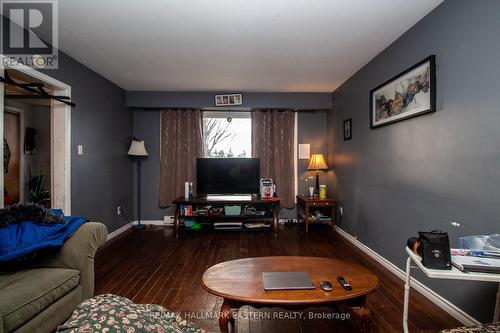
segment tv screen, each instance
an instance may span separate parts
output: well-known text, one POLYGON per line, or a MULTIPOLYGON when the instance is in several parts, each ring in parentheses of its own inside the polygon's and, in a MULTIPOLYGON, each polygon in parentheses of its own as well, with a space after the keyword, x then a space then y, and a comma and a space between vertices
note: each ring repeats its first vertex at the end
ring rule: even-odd
POLYGON ((259 193, 260 169, 260 162, 258 158, 197 158, 197 195, 222 194, 254 194, 259 193))

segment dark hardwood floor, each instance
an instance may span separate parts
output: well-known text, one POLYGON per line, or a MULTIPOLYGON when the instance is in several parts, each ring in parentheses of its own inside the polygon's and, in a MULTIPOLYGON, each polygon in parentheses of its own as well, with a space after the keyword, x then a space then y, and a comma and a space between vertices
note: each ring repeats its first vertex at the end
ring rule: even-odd
MULTIPOLYGON (((280 226, 280 233, 276 236, 269 232, 260 231, 232 232, 183 232, 176 237, 171 228, 150 226, 146 230, 134 231, 130 230, 111 240, 98 252, 96 259, 96 294, 111 293, 127 297, 138 303, 153 303, 160 304, 180 314, 208 331, 218 331, 218 319, 213 315, 218 313, 222 300, 206 292, 200 285, 201 276, 205 270, 216 263, 239 258, 276 255, 297 255, 341 258, 362 264, 377 274, 381 282, 378 290, 366 298, 373 315, 372 332, 402 332, 403 282, 387 270, 376 263, 326 225, 313 225, 306 236, 303 225, 280 226)), ((263 318, 277 318, 276 309, 255 309, 243 307, 236 322, 236 332, 356 332, 357 320, 326 319, 318 320, 308 319, 309 314, 338 311, 334 309, 316 308, 304 310, 303 319, 293 319, 293 313, 282 312, 283 319, 258 319, 263 318)), ((457 321, 413 289, 410 307, 410 332, 430 332, 461 325, 457 321)))

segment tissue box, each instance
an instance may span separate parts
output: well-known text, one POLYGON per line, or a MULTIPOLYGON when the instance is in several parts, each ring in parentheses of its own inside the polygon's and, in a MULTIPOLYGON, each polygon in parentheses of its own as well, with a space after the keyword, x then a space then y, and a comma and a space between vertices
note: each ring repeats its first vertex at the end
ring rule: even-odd
POLYGON ((239 205, 228 205, 224 206, 224 211, 226 216, 236 216, 241 215, 241 206, 239 205))

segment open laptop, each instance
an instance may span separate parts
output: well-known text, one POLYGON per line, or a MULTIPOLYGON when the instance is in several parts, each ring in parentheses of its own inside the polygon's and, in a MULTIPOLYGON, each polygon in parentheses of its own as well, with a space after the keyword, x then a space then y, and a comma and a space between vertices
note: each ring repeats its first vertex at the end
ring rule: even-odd
POLYGON ((294 290, 315 289, 314 283, 311 280, 307 272, 262 272, 263 280, 264 290, 268 291, 273 290, 294 290))

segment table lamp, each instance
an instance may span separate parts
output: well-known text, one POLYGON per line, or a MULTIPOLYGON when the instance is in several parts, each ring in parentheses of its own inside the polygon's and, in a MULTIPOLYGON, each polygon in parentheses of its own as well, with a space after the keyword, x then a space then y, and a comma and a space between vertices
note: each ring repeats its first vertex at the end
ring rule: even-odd
POLYGON ((147 158, 148 154, 147 150, 146 150, 144 141, 140 140, 135 137, 132 137, 131 144, 127 154, 129 156, 135 161, 137 162, 137 193, 138 199, 138 224, 134 225, 133 224, 133 228, 138 229, 144 229, 145 225, 141 224, 141 163, 143 159, 147 158))
POLYGON ((319 170, 324 170, 328 169, 328 167, 325 161, 323 154, 312 154, 310 158, 310 162, 308 167, 307 170, 315 170, 316 172, 316 180, 315 195, 319 195, 319 170))

